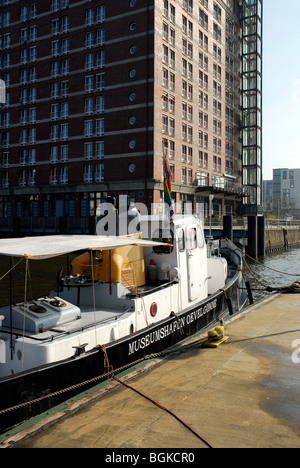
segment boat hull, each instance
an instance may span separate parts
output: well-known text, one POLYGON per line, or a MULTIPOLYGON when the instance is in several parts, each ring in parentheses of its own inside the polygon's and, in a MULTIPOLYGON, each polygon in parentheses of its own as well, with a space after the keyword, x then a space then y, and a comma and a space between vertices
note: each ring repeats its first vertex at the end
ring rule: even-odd
POLYGON ((175 345, 184 339, 202 331, 220 321, 220 319, 237 312, 243 307, 246 301, 245 291, 241 272, 237 272, 235 276, 227 287, 193 307, 133 334, 122 339, 66 360, 47 365, 5 378, 0 379, 0 434, 7 432, 15 426, 50 409, 96 385, 107 379, 107 371, 113 369, 116 373, 122 369, 142 360, 147 356, 163 351, 175 345))

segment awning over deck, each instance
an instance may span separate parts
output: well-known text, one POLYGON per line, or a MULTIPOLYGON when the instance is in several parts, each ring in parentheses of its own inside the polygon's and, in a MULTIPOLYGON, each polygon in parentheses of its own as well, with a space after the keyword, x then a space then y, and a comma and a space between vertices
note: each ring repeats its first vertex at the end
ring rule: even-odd
POLYGON ((163 245, 162 243, 129 237, 121 237, 89 235, 60 235, 56 236, 48 236, 8 239, 0 239, 0 255, 23 258, 29 258, 35 260, 41 260, 84 250, 109 250, 126 246, 135 245, 147 247, 163 245))

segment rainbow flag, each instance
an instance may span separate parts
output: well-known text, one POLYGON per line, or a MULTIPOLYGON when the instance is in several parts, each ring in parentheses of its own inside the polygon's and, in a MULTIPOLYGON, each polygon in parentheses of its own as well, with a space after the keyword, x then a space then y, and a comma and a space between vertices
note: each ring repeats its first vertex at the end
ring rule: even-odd
POLYGON ((165 142, 163 151, 164 155, 164 200, 166 204, 170 207, 170 219, 172 222, 174 212, 172 208, 172 200, 171 196, 172 186, 172 180, 173 178, 171 172, 170 172, 168 164, 166 151, 167 143, 166 144, 165 142))

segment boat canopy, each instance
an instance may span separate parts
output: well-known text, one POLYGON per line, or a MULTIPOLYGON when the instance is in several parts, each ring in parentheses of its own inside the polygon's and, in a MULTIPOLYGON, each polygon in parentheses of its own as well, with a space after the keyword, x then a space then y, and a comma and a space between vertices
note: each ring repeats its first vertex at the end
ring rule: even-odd
POLYGON ((137 246, 150 247, 162 245, 167 245, 160 242, 149 241, 147 240, 127 237, 87 235, 59 235, 55 236, 44 236, 9 239, 0 239, 0 255, 22 258, 29 258, 35 260, 42 260, 84 250, 110 250, 126 246, 137 246))

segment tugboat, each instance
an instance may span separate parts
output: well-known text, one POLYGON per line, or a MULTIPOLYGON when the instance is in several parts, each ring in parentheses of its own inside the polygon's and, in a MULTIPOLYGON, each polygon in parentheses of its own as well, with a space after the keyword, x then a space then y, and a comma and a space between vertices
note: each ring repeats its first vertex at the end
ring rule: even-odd
POLYGON ((205 240, 203 227, 199 219, 193 216, 175 216, 166 228, 161 219, 143 218, 139 220, 140 233, 123 236, 63 236, 51 236, 17 239, 4 239, 0 241, 0 254, 24 260, 28 272, 28 262, 36 261, 76 252, 78 256, 73 260, 71 274, 63 277, 62 272, 58 275, 57 290, 48 295, 13 304, 0 310, 0 434, 108 378, 112 372, 133 364, 147 356, 164 350, 238 312, 244 305, 247 299, 242 276, 242 255, 233 243, 226 239, 216 242, 205 240))

